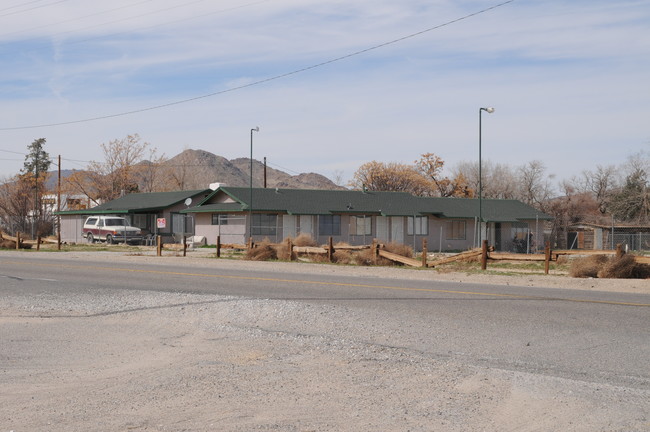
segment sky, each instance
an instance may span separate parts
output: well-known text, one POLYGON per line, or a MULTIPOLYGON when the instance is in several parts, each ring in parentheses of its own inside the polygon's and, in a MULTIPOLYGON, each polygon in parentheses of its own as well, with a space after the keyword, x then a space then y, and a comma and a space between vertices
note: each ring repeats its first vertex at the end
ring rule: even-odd
POLYGON ((315 172, 346 182, 363 163, 374 161, 411 164, 426 152, 443 158, 447 175, 457 163, 478 160, 480 119, 482 161, 519 166, 534 160, 542 161, 555 180, 567 179, 600 165, 622 165, 631 154, 650 151, 650 2, 643 0, 115 0, 108 3, 80 0, 2 0, 0 10, 0 179, 20 172, 28 145, 37 138, 46 138, 45 149, 54 159, 61 154, 63 169, 84 169, 91 160, 102 161, 101 144, 136 133, 161 155, 171 157, 189 148, 205 150, 230 159, 250 156, 252 134, 254 158, 289 173, 315 172), (496 112, 479 114, 481 107, 494 107, 496 112))

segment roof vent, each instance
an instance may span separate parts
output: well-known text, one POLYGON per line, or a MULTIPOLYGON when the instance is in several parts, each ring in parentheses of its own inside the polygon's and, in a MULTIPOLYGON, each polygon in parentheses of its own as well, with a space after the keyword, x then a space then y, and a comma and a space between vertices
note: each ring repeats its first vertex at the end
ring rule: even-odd
POLYGON ((212 182, 209 186, 210 189, 214 191, 215 190, 219 189, 220 187, 227 186, 223 183, 217 182, 213 183, 212 182))

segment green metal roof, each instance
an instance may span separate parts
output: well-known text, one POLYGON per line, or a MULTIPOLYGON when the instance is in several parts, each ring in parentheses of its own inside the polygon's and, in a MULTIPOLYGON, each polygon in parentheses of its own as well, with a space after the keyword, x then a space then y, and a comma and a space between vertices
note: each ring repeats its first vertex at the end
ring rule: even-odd
MULTIPOLYGON (((163 210, 183 202, 188 198, 195 198, 198 194, 201 200, 213 191, 209 189, 201 190, 179 191, 169 192, 140 193, 130 194, 89 209, 69 211, 63 211, 56 214, 69 215, 115 214, 144 213, 163 210)), ((194 203, 198 202, 194 199, 194 203)))
MULTIPOLYGON (((451 198, 432 198, 418 197, 402 192, 384 192, 340 190, 328 190, 252 188, 252 206, 254 211, 306 215, 337 214, 374 214, 386 216, 408 216, 433 215, 446 218, 474 218, 479 216, 479 201, 475 199, 451 198)), ((222 187, 213 192, 196 206, 182 211, 184 213, 213 212, 249 212, 251 199, 251 189, 247 187, 222 187), (214 203, 214 198, 220 194, 227 194, 235 203, 214 203)), ((545 220, 553 218, 517 200, 482 199, 482 215, 484 220, 492 222, 509 222, 521 220, 545 220)))

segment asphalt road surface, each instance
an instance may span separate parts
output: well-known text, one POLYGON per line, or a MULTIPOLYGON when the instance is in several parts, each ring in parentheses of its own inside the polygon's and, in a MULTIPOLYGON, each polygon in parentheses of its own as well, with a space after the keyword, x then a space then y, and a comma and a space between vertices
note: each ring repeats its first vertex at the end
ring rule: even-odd
MULTIPOLYGON (((68 299, 69 308, 54 307, 51 311, 40 306, 31 316, 61 318, 88 315, 107 315, 157 309, 157 305, 130 303, 95 311, 76 306, 75 299, 106 298, 123 293, 191 295, 193 299, 184 306, 198 305, 205 296, 207 304, 219 297, 302 305, 313 311, 339 309, 363 325, 347 322, 345 316, 325 328, 318 325, 309 326, 285 312, 265 331, 312 337, 330 337, 334 327, 337 339, 423 356, 441 361, 451 361, 477 367, 621 388, 634 393, 641 414, 634 424, 636 428, 650 427, 647 402, 650 389, 650 295, 611 292, 429 281, 425 272, 350 268, 337 266, 204 260, 187 261, 113 256, 109 253, 74 260, 62 254, 11 253, 0 255, 0 311, 24 309, 30 298, 68 299)), ((0 361, 12 357, 7 351, 12 342, 26 337, 24 333, 4 324, 0 361)), ((516 430, 553 430, 542 427, 516 430)), ((337 430, 315 427, 307 430, 337 430)), ((398 422, 392 430, 401 430, 398 422)), ((197 426, 194 430, 211 430, 197 426)))

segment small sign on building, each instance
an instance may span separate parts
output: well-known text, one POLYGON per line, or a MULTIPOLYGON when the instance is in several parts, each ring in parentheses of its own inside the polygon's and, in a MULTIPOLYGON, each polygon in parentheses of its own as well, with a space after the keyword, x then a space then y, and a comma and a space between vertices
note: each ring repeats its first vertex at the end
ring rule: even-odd
POLYGON ((166 228, 166 218, 157 218, 157 227, 158 229, 162 229, 166 228))

